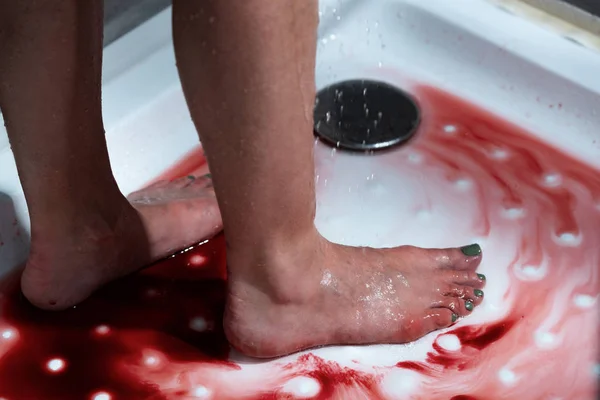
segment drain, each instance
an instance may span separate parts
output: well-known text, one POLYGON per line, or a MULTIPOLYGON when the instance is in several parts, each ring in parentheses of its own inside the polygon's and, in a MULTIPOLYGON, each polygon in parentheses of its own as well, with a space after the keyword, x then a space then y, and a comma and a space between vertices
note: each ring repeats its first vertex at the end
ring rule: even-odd
POLYGON ((386 83, 366 80, 352 80, 336 83, 323 89, 318 92, 314 112, 315 132, 321 139, 330 144, 337 147, 350 150, 375 150, 384 149, 403 143, 413 136, 420 121, 420 113, 416 103, 411 96, 401 90, 386 83))

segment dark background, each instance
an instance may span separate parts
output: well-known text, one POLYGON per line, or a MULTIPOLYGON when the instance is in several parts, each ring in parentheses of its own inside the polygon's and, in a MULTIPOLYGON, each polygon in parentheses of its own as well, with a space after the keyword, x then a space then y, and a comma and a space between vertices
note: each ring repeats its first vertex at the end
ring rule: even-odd
POLYGON ((565 0, 569 3, 576 6, 597 16, 600 16, 600 0, 565 0))
MULTIPOLYGON (((171 4, 171 0, 105 0, 104 12, 105 16, 105 39, 104 44, 107 45, 166 8, 171 4)), ((564 0, 567 2, 600 17, 600 0, 564 0)))

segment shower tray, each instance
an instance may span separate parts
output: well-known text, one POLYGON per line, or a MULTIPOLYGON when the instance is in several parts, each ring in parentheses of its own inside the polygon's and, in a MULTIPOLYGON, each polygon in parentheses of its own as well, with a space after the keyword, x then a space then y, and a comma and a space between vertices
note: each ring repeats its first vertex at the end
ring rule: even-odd
MULTIPOLYGON (((364 79, 383 81, 413 95, 421 108, 422 122, 413 140, 386 153, 348 153, 315 140, 316 177, 318 197, 317 228, 330 240, 351 245, 387 247, 405 244, 428 247, 447 247, 479 242, 485 254, 480 269, 487 277, 484 301, 473 313, 453 326, 406 345, 338 346, 319 348, 272 360, 252 360, 226 348, 224 359, 200 343, 202 356, 174 357, 162 345, 184 339, 170 331, 114 324, 99 308, 80 325, 78 318, 46 316, 38 334, 72 336, 94 361, 100 335, 109 335, 128 354, 88 373, 90 384, 68 381, 86 369, 62 347, 63 341, 45 340, 49 356, 31 365, 37 384, 47 389, 45 399, 87 398, 97 400, 148 398, 155 399, 296 399, 597 399, 600 364, 598 355, 600 275, 600 75, 600 51, 568 39, 551 25, 543 25, 493 0, 376 0, 321 0, 316 76, 318 89, 343 80, 364 79), (53 365, 64 372, 61 376, 44 370, 53 365)), ((187 174, 206 169, 178 80, 171 40, 169 8, 108 46, 104 53, 104 114, 110 158, 118 184, 125 194, 140 188, 184 160, 187 174)), ((6 135, 0 130, 0 273, 7 277, 27 259, 29 225, 27 209, 6 135)), ((0 398, 22 399, 7 382, 11 379, 11 361, 27 347, 25 330, 5 308, 0 316, 0 398)), ((169 311, 191 330, 223 346, 219 320, 200 299, 198 309, 169 311)), ((223 263, 219 238, 180 256, 223 263)), ((12 293, 0 292, 3 307, 12 293)), ((86 302, 68 315, 85 310, 86 302)))

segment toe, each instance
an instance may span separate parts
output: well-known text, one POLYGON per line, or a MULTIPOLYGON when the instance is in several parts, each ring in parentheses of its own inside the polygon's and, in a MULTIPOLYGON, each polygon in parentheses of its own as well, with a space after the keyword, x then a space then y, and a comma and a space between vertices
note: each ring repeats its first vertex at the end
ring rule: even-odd
POLYGON ((439 329, 445 328, 451 326, 458 319, 458 315, 451 310, 446 308, 432 308, 426 317, 426 321, 429 321, 430 325, 429 330, 432 331, 439 329))
POLYGON ((434 301, 432 305, 434 309, 440 308, 444 308, 449 310, 461 317, 468 315, 472 312, 475 306, 474 301, 470 299, 466 298, 451 297, 447 296, 440 300, 434 301))
POLYGON ((448 290, 444 294, 445 296, 454 297, 467 301, 468 300, 475 306, 479 305, 483 301, 484 293, 482 290, 467 286, 456 285, 448 288, 448 290))
POLYGON ((481 274, 474 271, 447 271, 445 278, 448 282, 451 282, 458 285, 468 286, 480 289, 484 287, 486 282, 485 280, 485 276, 481 274))
POLYGON ((435 265, 439 268, 456 270, 473 271, 478 267, 482 259, 482 254, 480 246, 474 243, 473 245, 465 246, 461 248, 437 249, 430 249, 429 251, 434 260, 435 265))

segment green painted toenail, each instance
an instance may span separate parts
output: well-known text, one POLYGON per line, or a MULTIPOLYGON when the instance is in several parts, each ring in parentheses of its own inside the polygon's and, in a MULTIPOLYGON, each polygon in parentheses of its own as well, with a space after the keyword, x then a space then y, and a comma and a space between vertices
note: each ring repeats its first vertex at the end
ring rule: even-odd
POLYGON ((453 313, 452 316, 452 321, 453 323, 457 321, 458 317, 458 315, 453 313))
POLYGON ((474 307, 473 303, 469 300, 465 302, 465 307, 468 311, 472 311, 474 307))
POLYGON ((483 297, 484 293, 482 290, 476 289, 474 291, 475 296, 479 297, 483 297))
POLYGON ((485 281, 486 280, 486 276, 482 274, 479 274, 478 272, 477 276, 481 281, 485 281))
POLYGON ((209 172, 208 174, 205 174, 204 177, 210 179, 212 178, 212 176, 209 172))
POLYGON ((465 246, 461 248, 461 250, 464 255, 471 256, 477 256, 481 254, 481 247, 477 244, 470 244, 472 245, 465 246))
POLYGON ((195 180, 195 177, 192 175, 188 175, 188 177, 187 175, 188 179, 193 180, 195 180))

